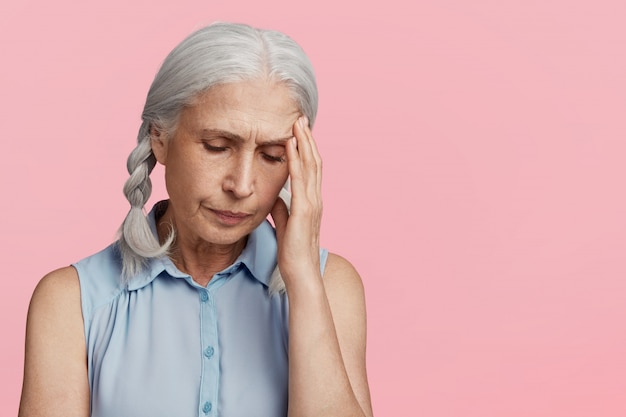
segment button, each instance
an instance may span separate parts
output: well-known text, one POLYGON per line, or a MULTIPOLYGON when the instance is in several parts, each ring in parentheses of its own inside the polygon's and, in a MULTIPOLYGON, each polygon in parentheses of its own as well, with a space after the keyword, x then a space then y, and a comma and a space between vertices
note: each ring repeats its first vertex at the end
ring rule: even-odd
POLYGON ((205 404, 203 406, 202 411, 206 414, 208 414, 212 409, 212 403, 210 402, 205 402, 205 404))
POLYGON ((206 302, 209 298, 208 293, 205 291, 201 291, 200 294, 200 298, 202 302, 206 302))
POLYGON ((208 358, 210 359, 214 354, 214 349, 211 345, 204 350, 204 355, 208 358))

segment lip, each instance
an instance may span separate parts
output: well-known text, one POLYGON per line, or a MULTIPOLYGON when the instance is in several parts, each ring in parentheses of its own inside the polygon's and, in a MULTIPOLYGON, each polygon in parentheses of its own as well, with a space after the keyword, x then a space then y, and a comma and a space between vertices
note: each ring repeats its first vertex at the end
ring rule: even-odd
POLYGON ((238 212, 226 211, 210 209, 211 212, 214 213, 221 223, 231 226, 237 225, 248 219, 252 215, 244 212, 238 212))

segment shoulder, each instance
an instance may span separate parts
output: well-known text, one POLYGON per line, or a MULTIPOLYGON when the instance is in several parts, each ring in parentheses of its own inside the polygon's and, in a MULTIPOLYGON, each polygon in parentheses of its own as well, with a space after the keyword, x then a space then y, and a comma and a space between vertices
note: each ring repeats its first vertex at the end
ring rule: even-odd
POLYGON ((358 330, 365 332, 366 314, 365 297, 364 288, 361 277, 353 265, 346 259, 334 253, 329 253, 324 274, 323 282, 330 307, 337 327, 343 327, 343 330, 350 332, 358 330))
MULTIPOLYGON (((348 260, 337 254, 333 253, 328 253, 324 271, 324 281, 327 293, 329 292, 333 293, 337 292, 343 295, 347 295, 351 294, 356 297, 362 297, 364 292, 362 280, 359 274, 353 265, 348 260)), ((328 294, 329 297, 333 294, 328 294)))
POLYGON ((80 286, 76 269, 70 266, 52 271, 42 278, 34 290, 29 307, 27 328, 30 337, 38 338, 42 333, 58 327, 57 331, 64 331, 70 328, 81 331, 79 333, 82 337, 82 318, 80 302, 80 286), (78 327, 70 326, 79 323, 78 327))
POLYGON ((77 271, 74 267, 68 266, 51 272, 42 278, 34 290, 30 306, 29 314, 38 312, 40 309, 51 310, 59 313, 63 310, 71 308, 72 304, 80 305, 80 288, 77 271))
POLYGON ((78 330, 78 336, 82 336, 82 318, 80 302, 80 287, 76 270, 71 266, 55 270, 42 278, 34 290, 29 307, 27 328, 28 338, 39 338, 45 333, 52 331, 56 332, 73 331, 78 330))

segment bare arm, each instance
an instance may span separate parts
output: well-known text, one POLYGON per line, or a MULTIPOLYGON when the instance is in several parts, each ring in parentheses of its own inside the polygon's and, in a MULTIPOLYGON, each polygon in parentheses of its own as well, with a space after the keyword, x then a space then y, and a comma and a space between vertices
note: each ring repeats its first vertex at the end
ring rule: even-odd
POLYGON ((349 262, 343 258, 330 254, 323 282, 323 287, 316 283, 300 292, 293 291, 289 293, 290 301, 290 344, 289 348, 290 366, 290 387, 289 416, 323 415, 328 416, 373 416, 366 373, 365 358, 366 331, 365 308, 362 283, 358 274, 349 262))
POLYGON ((24 379, 19 412, 19 417, 85 417, 89 415, 89 392, 83 324, 80 302, 80 291, 77 273, 73 267, 67 267, 52 272, 42 279, 35 290, 30 303, 27 322, 24 379))
POLYGON ((327 263, 324 279, 325 288, 332 314, 333 319, 344 364, 354 393, 366 417, 372 417, 372 409, 366 371, 366 309, 363 285, 359 274, 348 261, 336 255, 330 254, 327 263))
POLYGON ((300 118, 294 125, 295 140, 287 142, 286 147, 292 191, 291 214, 287 212, 285 204, 279 199, 271 212, 276 225, 278 244, 278 265, 284 280, 290 306, 289 325, 289 398, 288 411, 289 417, 340 417, 372 417, 365 367, 365 307, 362 284, 358 274, 349 262, 335 255, 329 255, 323 280, 320 272, 319 255, 319 232, 322 212, 321 189, 321 160, 307 122, 300 118))

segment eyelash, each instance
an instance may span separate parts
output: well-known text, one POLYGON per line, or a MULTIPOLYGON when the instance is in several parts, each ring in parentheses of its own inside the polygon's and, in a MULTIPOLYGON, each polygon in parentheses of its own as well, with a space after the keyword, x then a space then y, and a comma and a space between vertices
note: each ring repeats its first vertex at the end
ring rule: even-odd
MULTIPOLYGON (((263 157, 270 162, 280 163, 285 162, 285 160, 284 156, 282 156, 278 157, 267 154, 263 154, 263 157)), ((213 152, 223 152, 228 148, 224 147, 220 147, 212 146, 204 142, 204 146, 208 151, 213 152)))
POLYGON ((204 143, 204 147, 209 151, 214 152, 222 152, 226 150, 226 148, 224 147, 218 147, 212 146, 206 143, 204 143))
POLYGON ((264 158, 271 162, 285 162, 285 158, 283 156, 279 157, 272 156, 267 154, 263 154, 264 158))

